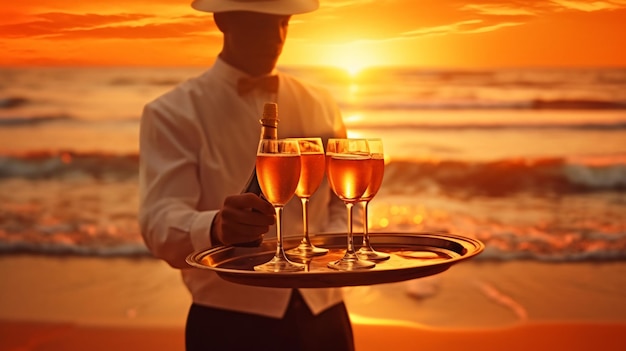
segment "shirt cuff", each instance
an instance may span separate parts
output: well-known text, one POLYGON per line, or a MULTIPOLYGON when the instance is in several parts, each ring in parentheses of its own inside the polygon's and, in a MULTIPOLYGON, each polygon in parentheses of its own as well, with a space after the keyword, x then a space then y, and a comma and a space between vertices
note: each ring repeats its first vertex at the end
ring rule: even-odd
POLYGON ((214 218, 218 212, 217 210, 213 210, 209 211, 205 211, 199 212, 192 223, 190 230, 190 236, 192 245, 195 250, 201 250, 209 248, 213 246, 211 239, 211 229, 214 218))

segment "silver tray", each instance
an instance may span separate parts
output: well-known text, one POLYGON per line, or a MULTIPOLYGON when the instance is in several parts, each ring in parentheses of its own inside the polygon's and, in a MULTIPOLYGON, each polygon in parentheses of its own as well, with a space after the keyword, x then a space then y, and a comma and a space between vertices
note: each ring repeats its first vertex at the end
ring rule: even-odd
MULTIPOLYGON (((386 261, 378 262, 374 268, 355 271, 339 271, 328 268, 327 263, 341 258, 345 252, 347 241, 346 233, 311 235, 311 242, 316 246, 327 248, 331 251, 326 255, 317 257, 305 262, 307 270, 300 272, 264 272, 254 271, 253 267, 266 262, 273 257, 276 247, 276 240, 266 240, 258 247, 246 247, 220 246, 193 253, 187 257, 187 262, 194 267, 215 271, 219 276, 228 281, 241 284, 268 287, 293 288, 313 288, 369 285, 395 282, 419 278, 440 273, 457 263, 479 254, 484 248, 484 244, 476 239, 450 234, 422 233, 370 233, 370 242, 377 251, 387 252, 392 256, 386 261)), ((286 250, 299 245, 300 237, 286 238, 284 244, 286 250)), ((354 235, 354 241, 357 249, 362 240, 362 235, 354 235)))

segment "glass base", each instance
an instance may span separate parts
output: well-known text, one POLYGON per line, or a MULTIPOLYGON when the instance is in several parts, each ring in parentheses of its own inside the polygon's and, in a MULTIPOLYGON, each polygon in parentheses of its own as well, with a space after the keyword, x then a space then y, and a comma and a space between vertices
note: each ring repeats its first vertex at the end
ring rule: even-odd
POLYGON ((290 261, 285 258, 277 257, 275 256, 272 260, 260 265, 254 266, 254 271, 267 272, 296 272, 305 270, 305 265, 297 263, 290 261))
POLYGON ((382 261, 386 260, 390 258, 390 255, 382 252, 375 251, 373 248, 369 247, 361 247, 356 253, 359 258, 361 259, 373 261, 382 261))
POLYGON ((328 249, 316 247, 310 244, 300 242, 300 245, 285 252, 291 256, 302 257, 306 257, 308 258, 317 256, 321 256, 327 254, 329 250, 328 249))
POLYGON ((373 262, 356 258, 347 258, 345 257, 340 260, 333 262, 329 262, 327 265, 328 268, 339 270, 348 271, 358 270, 365 269, 370 269, 377 265, 373 262))

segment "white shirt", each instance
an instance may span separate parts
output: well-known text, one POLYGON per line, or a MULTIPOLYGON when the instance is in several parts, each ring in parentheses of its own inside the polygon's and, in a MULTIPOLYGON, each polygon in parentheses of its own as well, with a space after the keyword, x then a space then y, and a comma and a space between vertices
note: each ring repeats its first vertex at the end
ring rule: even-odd
MULTIPOLYGON (((257 90, 240 97, 237 92, 237 80, 247 75, 218 59, 212 68, 200 76, 187 81, 145 106, 141 122, 140 143, 140 224, 144 241, 154 255, 181 270, 183 279, 195 303, 213 307, 279 318, 283 316, 288 306, 291 290, 248 286, 227 282, 211 271, 190 267, 184 260, 190 253, 211 247, 210 231, 213 219, 227 196, 240 193, 254 168, 260 132, 259 121, 265 101, 277 101, 279 114, 278 137, 345 137, 346 131, 337 105, 325 90, 304 84, 295 78, 280 72, 273 72, 279 76, 279 90, 278 95, 257 90)), ((346 230, 345 206, 333 196, 325 179, 311 199, 309 207, 310 233, 346 230)), ((300 289, 312 312, 317 314, 342 300, 340 289, 300 289)), ((283 226, 286 237, 302 234, 301 203, 295 196, 283 211, 283 226)), ((265 237, 275 236, 275 226, 265 237)))

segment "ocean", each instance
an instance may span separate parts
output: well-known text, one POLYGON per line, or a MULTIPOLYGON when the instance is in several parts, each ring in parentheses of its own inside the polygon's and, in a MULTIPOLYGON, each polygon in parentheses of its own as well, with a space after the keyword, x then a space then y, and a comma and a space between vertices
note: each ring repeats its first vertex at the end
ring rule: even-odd
MULTIPOLYGON (((352 76, 338 69, 319 67, 281 67, 282 70, 329 89, 339 103, 351 137, 382 137, 386 156, 385 176, 380 192, 370 204, 370 232, 447 232, 478 238, 486 244, 486 250, 476 260, 603 261, 626 259, 626 68, 519 68, 479 70, 410 68, 371 68, 352 76)), ((138 203, 137 174, 139 120, 143 105, 186 79, 201 74, 204 68, 0 68, 0 253, 70 254, 103 257, 148 255, 140 236, 136 219, 138 203)))

